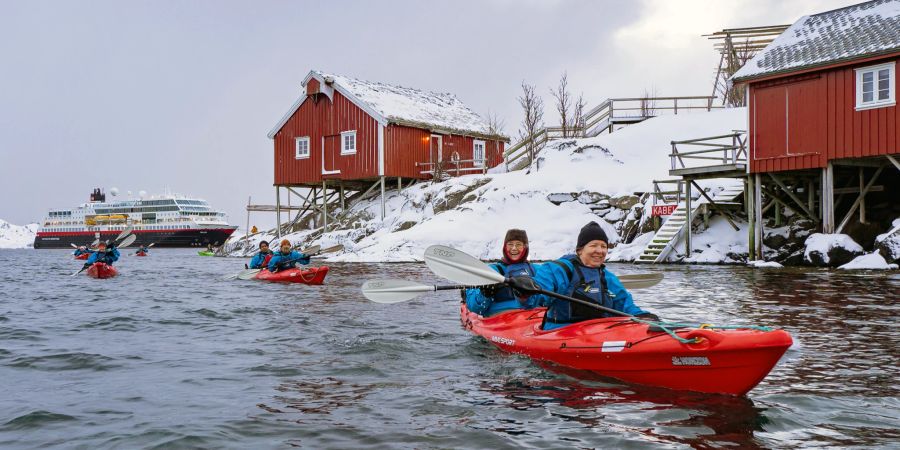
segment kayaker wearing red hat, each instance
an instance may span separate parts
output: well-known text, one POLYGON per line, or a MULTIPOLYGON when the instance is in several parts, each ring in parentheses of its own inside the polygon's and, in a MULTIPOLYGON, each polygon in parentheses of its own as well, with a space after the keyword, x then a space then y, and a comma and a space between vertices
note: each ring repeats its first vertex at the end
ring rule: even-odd
POLYGON ((93 252, 85 264, 85 267, 89 266, 97 262, 105 263, 109 265, 113 265, 113 263, 119 259, 120 255, 114 244, 108 247, 105 242, 100 242, 96 251, 93 252))
POLYGON ((264 240, 259 243, 259 251, 251 260, 249 264, 249 269, 260 269, 266 267, 269 261, 273 257, 273 252, 269 248, 269 243, 264 240))
MULTIPOLYGON (((537 305, 544 297, 539 295, 533 296, 526 299, 519 299, 511 288, 502 284, 498 284, 479 288, 466 290, 464 296, 468 310, 485 317, 494 315, 505 311, 517 309, 529 309, 537 305)), ((528 238, 525 230, 515 229, 509 229, 505 235, 503 249, 503 257, 501 261, 490 265, 497 272, 508 277, 523 276, 535 276, 535 267, 527 261, 528 255, 528 238)))
POLYGON ((267 266, 268 270, 271 272, 275 272, 286 269, 295 267, 298 264, 305 265, 310 263, 310 256, 304 254, 294 250, 292 250, 291 242, 285 239, 280 242, 280 251, 274 253, 267 266))
MULTIPOLYGON (((575 254, 539 266, 534 279, 542 289, 588 301, 629 314, 652 320, 660 320, 657 316, 643 310, 634 304, 632 297, 616 276, 606 269, 605 262, 608 252, 608 238, 601 226, 595 222, 590 222, 581 229, 577 241, 575 254)), ((548 307, 544 320, 543 329, 550 330, 585 320, 614 316, 603 311, 558 299, 548 298, 544 301, 548 307)))

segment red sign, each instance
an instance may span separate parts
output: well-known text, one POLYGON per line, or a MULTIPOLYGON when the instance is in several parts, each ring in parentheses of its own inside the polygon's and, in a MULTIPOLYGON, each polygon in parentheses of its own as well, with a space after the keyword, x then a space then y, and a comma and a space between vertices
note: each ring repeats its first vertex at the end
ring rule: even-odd
POLYGON ((677 207, 674 203, 673 205, 652 205, 652 216, 667 216, 672 214, 677 207))

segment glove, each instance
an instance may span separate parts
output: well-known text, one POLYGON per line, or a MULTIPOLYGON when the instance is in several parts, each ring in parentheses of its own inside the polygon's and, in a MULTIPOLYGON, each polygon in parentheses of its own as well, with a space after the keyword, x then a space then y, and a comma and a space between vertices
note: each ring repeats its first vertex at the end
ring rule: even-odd
POLYGON ((657 322, 661 321, 661 320, 657 315, 650 313, 643 313, 636 316, 638 318, 645 320, 657 322))
POLYGON ((526 297, 541 291, 540 286, 529 276, 518 276, 507 279, 507 283, 512 287, 518 297, 526 297))
POLYGON ((479 289, 484 296, 489 298, 493 298, 494 296, 500 288, 505 286, 501 283, 497 283, 499 284, 494 284, 480 287, 479 289))

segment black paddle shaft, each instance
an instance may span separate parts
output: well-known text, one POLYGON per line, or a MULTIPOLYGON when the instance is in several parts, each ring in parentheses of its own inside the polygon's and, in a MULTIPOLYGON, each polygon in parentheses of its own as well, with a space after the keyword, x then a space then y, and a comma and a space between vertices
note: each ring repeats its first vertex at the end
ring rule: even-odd
POLYGON ((576 303, 588 307, 617 315, 628 317, 633 317, 635 316, 613 309, 609 308, 593 303, 568 296, 549 291, 544 290, 532 279, 526 276, 508 278, 504 283, 511 287, 530 294, 540 294, 552 297, 572 303, 576 303))

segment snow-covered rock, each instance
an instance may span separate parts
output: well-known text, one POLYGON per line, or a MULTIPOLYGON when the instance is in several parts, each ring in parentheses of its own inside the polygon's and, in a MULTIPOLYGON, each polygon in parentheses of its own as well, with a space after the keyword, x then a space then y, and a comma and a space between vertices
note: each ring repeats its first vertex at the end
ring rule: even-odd
POLYGON ((39 227, 36 223, 20 226, 14 225, 0 219, 0 248, 32 248, 36 233, 39 227))
POLYGON ((631 243, 625 244, 620 244, 611 249, 608 256, 608 261, 613 262, 630 262, 636 260, 643 251, 646 246, 652 239, 655 233, 649 232, 636 237, 631 243))
POLYGON ((830 234, 814 233, 809 236, 805 242, 804 260, 810 264, 821 267, 829 266, 836 267, 846 264, 852 260, 857 256, 862 255, 864 251, 862 247, 846 234, 830 234))
POLYGON ((780 263, 773 261, 769 261, 756 260, 750 261, 746 265, 757 268, 781 268, 784 266, 780 263))
POLYGON ((900 218, 893 220, 891 229, 886 233, 877 236, 875 240, 875 248, 887 262, 896 263, 900 263, 900 218))
POLYGON ((897 264, 890 264, 877 252, 872 253, 866 254, 856 257, 850 262, 839 267, 839 269, 850 270, 870 269, 885 270, 899 269, 897 264))
POLYGON ((685 250, 684 242, 681 240, 669 257, 670 262, 680 260, 687 263, 720 263, 733 264, 742 263, 746 261, 749 250, 747 239, 747 222, 737 222, 740 231, 735 231, 724 217, 719 216, 711 218, 708 229, 695 232, 692 236, 692 255, 684 258, 685 250))

